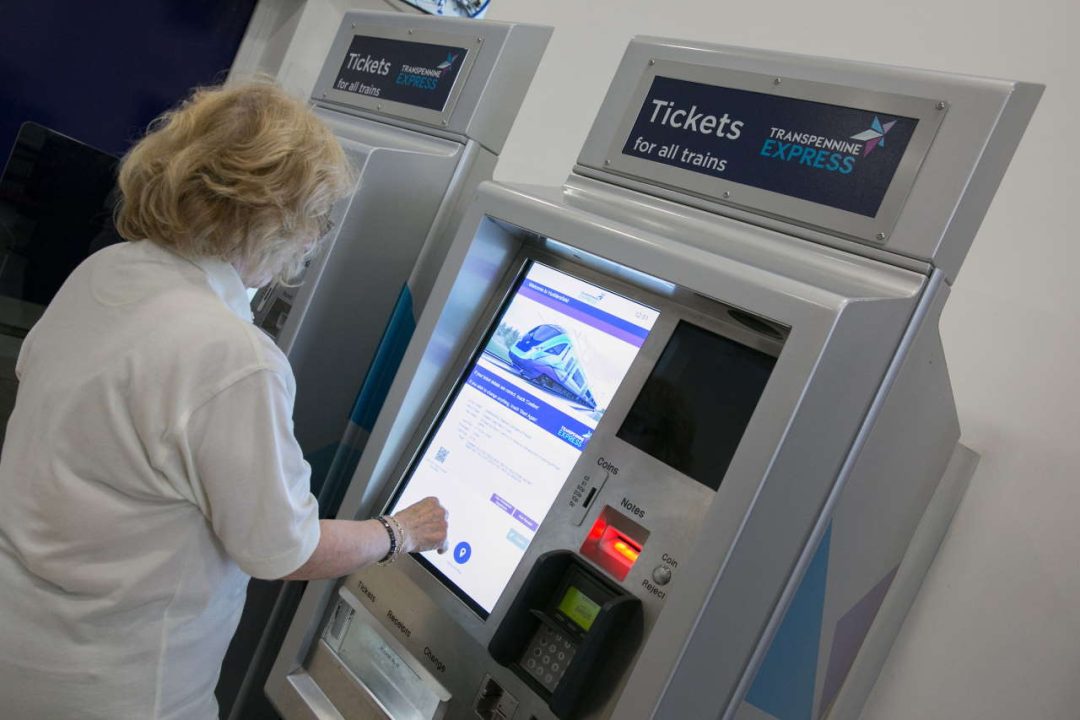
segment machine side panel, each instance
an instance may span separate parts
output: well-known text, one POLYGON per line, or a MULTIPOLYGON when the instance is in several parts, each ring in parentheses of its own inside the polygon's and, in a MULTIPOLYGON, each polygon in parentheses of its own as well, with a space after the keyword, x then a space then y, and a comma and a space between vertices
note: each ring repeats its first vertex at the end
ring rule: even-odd
POLYGON ((332 457, 350 410, 396 300, 421 249, 450 177, 458 164, 461 146, 453 146, 453 153, 425 154, 381 148, 373 152, 327 259, 289 355, 295 373, 298 388, 294 416, 297 437, 309 461, 316 465, 322 454, 332 457), (364 182, 378 176, 378 181, 364 182))
MULTIPOLYGON (((938 283, 910 349, 906 352, 880 412, 876 417, 829 520, 828 543, 822 542, 816 552, 825 564, 823 595, 815 616, 792 620, 798 600, 813 579, 808 569, 771 645, 745 701, 783 720, 826 718, 894 581, 899 564, 951 457, 959 436, 959 426, 936 323, 949 292, 946 285, 938 283), (821 632, 802 638, 815 649, 802 665, 792 660, 793 637, 812 626, 821 632), (798 698, 778 688, 793 688, 808 681, 811 692, 798 698)), ((870 686, 856 689, 865 696, 870 686)))
POLYGON ((828 718, 855 718, 859 717, 925 577, 938 551, 975 472, 979 458, 978 454, 958 442, 935 493, 929 503, 893 579, 892 585, 864 639, 855 661, 832 706, 828 718))
POLYGON ((914 532, 938 486, 960 436, 959 422, 938 328, 939 316, 950 292, 947 285, 940 283, 897 377, 852 470, 832 517, 832 536, 814 717, 826 717, 847 675, 871 622, 892 582, 914 532))
POLYGON ((477 143, 469 142, 466 146, 463 162, 459 165, 439 208, 426 241, 409 277, 408 282, 417 318, 426 305, 458 229, 462 223, 466 210, 473 201, 480 183, 491 178, 499 157, 477 143))
POLYGON ((712 540, 713 528, 705 528, 690 563, 706 576, 710 566, 715 574, 698 582, 710 584, 690 632, 665 632, 665 623, 682 625, 678 618, 660 618, 649 644, 657 642, 657 634, 671 638, 654 668, 639 665, 616 712, 625 717, 718 717, 729 706, 784 588, 816 524, 884 375, 914 308, 914 301, 854 301, 845 307, 813 372, 780 446, 738 534, 725 559, 718 564, 714 554, 726 546, 712 540), (667 674, 654 672, 665 665, 673 669, 667 674), (704 686, 714 689, 709 694, 696 691, 704 686))
MULTIPOLYGON (((478 96, 475 101, 478 110, 469 117, 465 132, 468 137, 473 138, 495 153, 500 153, 552 34, 554 28, 543 26, 516 24, 510 27, 506 38, 498 47, 498 56, 493 60, 494 68, 487 82, 477 88, 478 96)), ((456 125, 459 118, 455 117, 451 122, 456 125)), ((463 99, 469 98, 463 92, 463 99)))
POLYGON ((343 493, 356 468, 416 326, 417 321, 431 294, 437 275, 441 271, 452 240, 478 184, 491 176, 497 157, 474 141, 466 144, 464 151, 433 221, 430 230, 407 281, 400 289, 398 298, 380 340, 371 365, 364 378, 338 448, 327 474, 326 489, 320 496, 320 506, 328 517, 336 514, 343 493))
POLYGON ((971 174, 963 194, 939 244, 935 264, 944 270, 950 283, 954 281, 957 273, 985 216, 1045 88, 1041 85, 1018 83, 1013 90, 971 174))

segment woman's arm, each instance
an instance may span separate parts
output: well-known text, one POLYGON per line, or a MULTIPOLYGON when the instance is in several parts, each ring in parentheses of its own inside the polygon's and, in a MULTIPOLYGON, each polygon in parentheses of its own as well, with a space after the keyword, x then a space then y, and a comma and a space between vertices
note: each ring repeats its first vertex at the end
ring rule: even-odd
MULTIPOLYGON (((347 520, 320 520, 320 541, 309 559, 299 568, 281 579, 288 580, 315 580, 341 577, 380 560, 388 553, 390 546, 389 537, 383 525, 376 520, 355 521, 347 520)), ((447 513, 435 498, 427 498, 394 515, 405 534, 399 553, 421 552, 434 549, 444 552, 447 532, 447 513)))

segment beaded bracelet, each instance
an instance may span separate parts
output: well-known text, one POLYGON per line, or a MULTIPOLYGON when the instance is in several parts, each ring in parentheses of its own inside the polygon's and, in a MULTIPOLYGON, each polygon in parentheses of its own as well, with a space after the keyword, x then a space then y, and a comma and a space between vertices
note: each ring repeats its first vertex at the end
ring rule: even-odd
POLYGON ((404 551, 406 538, 405 532, 402 526, 395 516, 389 515, 385 517, 397 532, 397 548, 399 552, 404 551))
POLYGON ((392 563, 396 558, 399 547, 398 537, 386 516, 381 516, 375 518, 385 529, 389 537, 389 549, 387 553, 377 564, 382 565, 386 565, 392 563))

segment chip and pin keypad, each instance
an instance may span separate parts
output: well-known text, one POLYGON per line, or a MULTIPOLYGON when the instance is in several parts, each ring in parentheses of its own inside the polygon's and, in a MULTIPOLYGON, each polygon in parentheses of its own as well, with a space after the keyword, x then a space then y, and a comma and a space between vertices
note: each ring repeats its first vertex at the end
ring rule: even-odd
POLYGON ((541 624, 528 646, 519 664, 547 690, 552 693, 564 674, 577 648, 564 634, 545 624, 541 624))

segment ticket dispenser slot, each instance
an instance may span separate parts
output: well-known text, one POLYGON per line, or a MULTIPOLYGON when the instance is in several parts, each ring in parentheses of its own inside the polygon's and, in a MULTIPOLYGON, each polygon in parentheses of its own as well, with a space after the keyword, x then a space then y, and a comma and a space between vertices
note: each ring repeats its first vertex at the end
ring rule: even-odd
MULTIPOLYGON (((343 705, 366 704, 378 707, 383 716, 397 720, 437 720, 445 715, 451 694, 406 648, 383 630, 383 626, 357 601, 347 592, 339 591, 337 603, 323 632, 322 642, 343 666, 342 670, 350 675, 353 682, 344 689, 320 676, 321 684, 343 705), (349 696, 360 692, 358 698, 349 696)), ((379 714, 370 709, 361 715, 367 717, 379 714)))
POLYGON ((630 654, 616 651, 620 643, 639 634, 642 621, 641 601, 604 578, 572 552, 561 550, 548 553, 539 558, 489 644, 489 652, 496 661, 510 669, 542 698, 557 717, 563 720, 577 717, 587 704, 589 693, 603 694, 605 682, 612 674, 611 661, 630 654))

